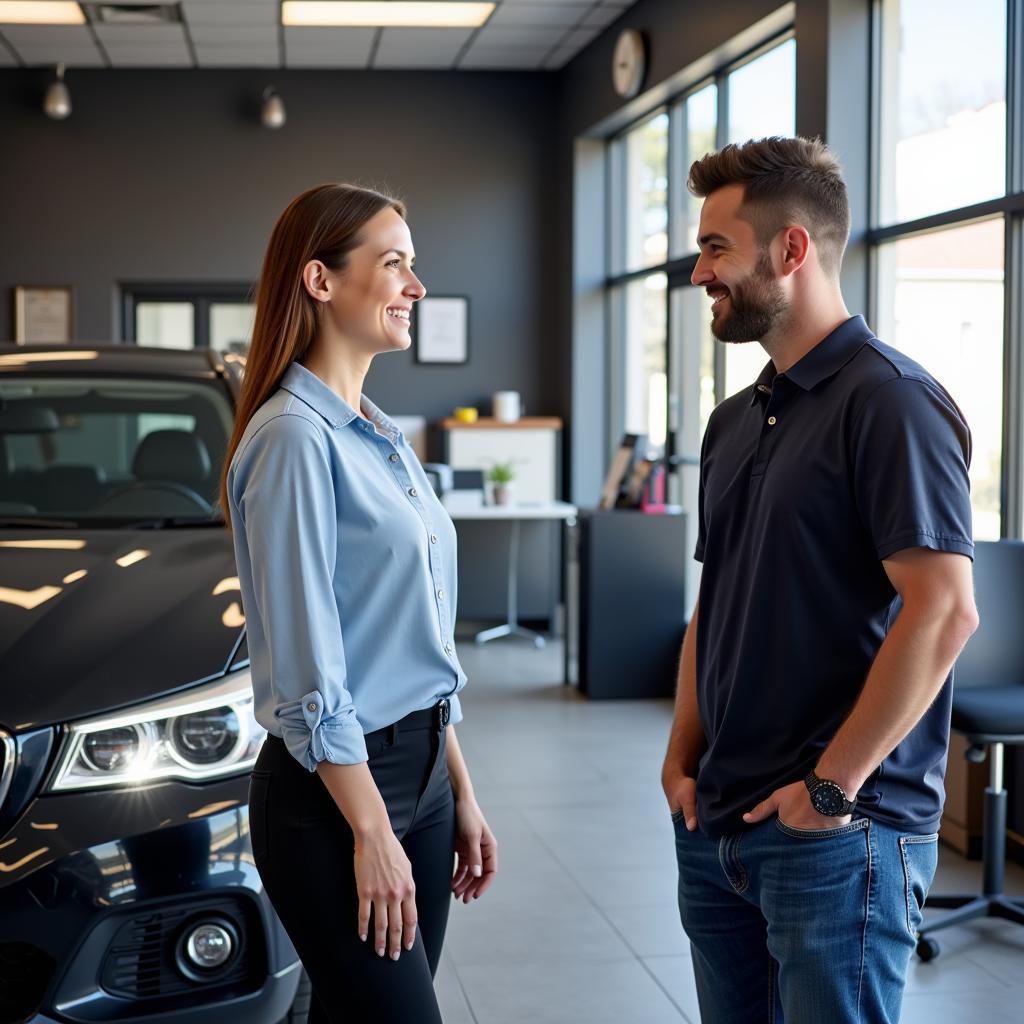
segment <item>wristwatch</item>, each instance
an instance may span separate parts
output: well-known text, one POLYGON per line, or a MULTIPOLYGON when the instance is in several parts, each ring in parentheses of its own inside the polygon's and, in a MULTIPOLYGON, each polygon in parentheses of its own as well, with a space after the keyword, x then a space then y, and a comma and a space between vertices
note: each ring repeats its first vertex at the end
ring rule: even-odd
POLYGON ((832 780, 822 779, 812 770, 806 777, 804 781, 809 793, 812 806, 817 813, 827 817, 836 817, 851 814, 856 805, 856 800, 848 800, 846 794, 840 785, 832 780))

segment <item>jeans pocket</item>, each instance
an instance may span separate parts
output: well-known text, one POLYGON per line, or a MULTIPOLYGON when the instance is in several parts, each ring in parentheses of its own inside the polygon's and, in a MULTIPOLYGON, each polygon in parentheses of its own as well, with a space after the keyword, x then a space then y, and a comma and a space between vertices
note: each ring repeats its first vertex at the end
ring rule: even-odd
POLYGON ((900 852, 904 875, 907 929, 912 937, 916 937, 923 918, 923 909, 926 897, 933 880, 937 864, 937 834, 901 836, 899 840, 900 852))
POLYGON ((269 860, 269 830, 267 826, 268 807, 272 772, 263 770, 254 770, 251 774, 249 786, 248 808, 250 845, 252 849, 253 861, 258 868, 269 860))
POLYGON ((840 836, 868 828, 871 820, 866 817, 857 818, 844 825, 822 829, 807 829, 791 826, 785 823, 780 817, 775 817, 776 828, 784 834, 795 838, 808 839, 822 839, 840 836))
POLYGON ((671 817, 673 824, 677 824, 683 821, 684 813, 682 808, 678 808, 672 812, 671 817))

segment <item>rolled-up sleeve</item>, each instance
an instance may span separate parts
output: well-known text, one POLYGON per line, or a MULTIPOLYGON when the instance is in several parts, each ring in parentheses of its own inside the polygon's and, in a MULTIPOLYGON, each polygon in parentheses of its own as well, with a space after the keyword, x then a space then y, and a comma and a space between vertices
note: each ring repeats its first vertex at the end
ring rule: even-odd
POLYGON ((274 719, 291 754, 311 772, 321 760, 345 765, 367 760, 363 731, 348 689, 342 626, 334 584, 338 557, 336 504, 330 461, 318 427, 303 416, 283 413, 263 424, 250 439, 233 470, 230 492, 237 514, 235 544, 246 544, 256 609, 246 609, 246 615, 258 614, 268 653, 274 719))

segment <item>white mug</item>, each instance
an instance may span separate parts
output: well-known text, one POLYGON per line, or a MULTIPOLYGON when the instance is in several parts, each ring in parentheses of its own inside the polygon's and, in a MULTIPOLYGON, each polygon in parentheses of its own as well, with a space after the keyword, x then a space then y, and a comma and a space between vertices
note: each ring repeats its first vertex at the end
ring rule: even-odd
POLYGON ((508 423, 515 422, 520 418, 521 412, 520 394, 515 391, 501 391, 494 394, 492 400, 492 410, 494 418, 500 422, 508 423))

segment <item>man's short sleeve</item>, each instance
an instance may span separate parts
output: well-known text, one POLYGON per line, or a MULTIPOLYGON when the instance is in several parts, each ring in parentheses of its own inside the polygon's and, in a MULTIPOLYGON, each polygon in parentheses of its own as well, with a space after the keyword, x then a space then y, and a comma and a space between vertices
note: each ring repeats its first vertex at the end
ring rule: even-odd
POLYGON ((922 547, 974 556, 968 471, 971 454, 971 434, 957 406, 939 386, 919 378, 899 377, 878 386, 865 401, 858 416, 852 440, 852 481, 857 509, 880 560, 907 548, 922 547))
POLYGON ((697 511, 697 539, 694 554, 694 560, 703 563, 705 554, 706 534, 705 511, 705 458, 708 441, 709 429, 706 429, 702 441, 699 472, 699 481, 697 511))

